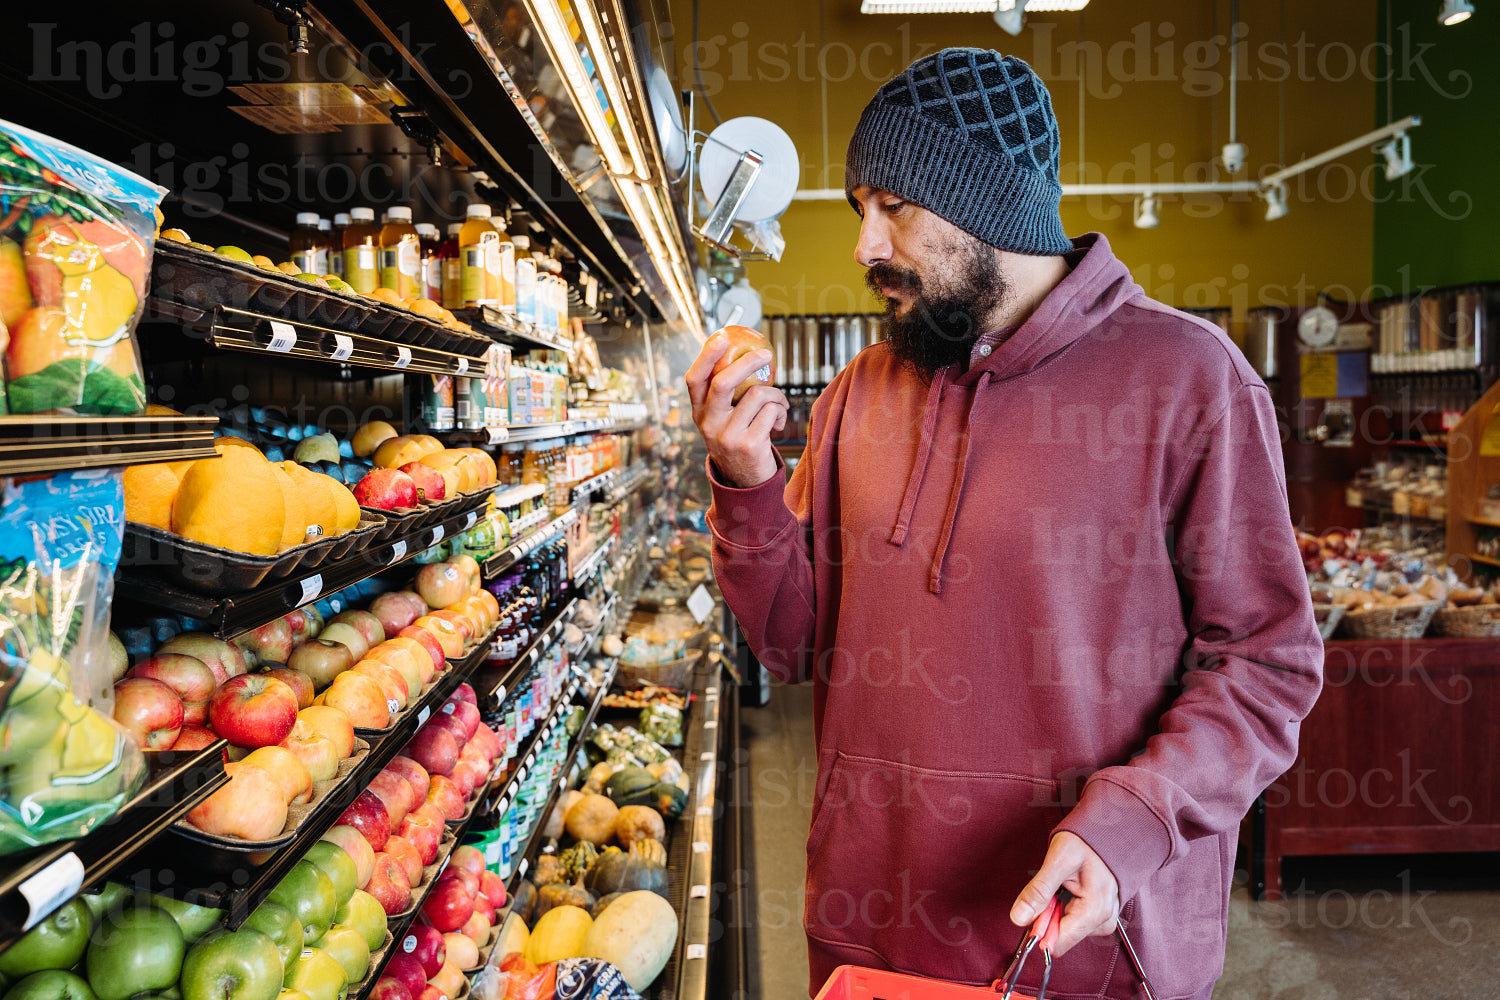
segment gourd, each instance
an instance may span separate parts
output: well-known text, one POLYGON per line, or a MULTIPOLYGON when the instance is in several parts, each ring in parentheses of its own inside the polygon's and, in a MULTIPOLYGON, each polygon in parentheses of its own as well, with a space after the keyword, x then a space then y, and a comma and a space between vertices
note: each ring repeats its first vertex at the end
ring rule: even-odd
POLYGON ((639 993, 643 993, 662 971, 671 955, 678 936, 677 916, 670 903, 655 893, 637 891, 627 893, 610 904, 589 927, 582 940, 580 955, 609 961, 617 967, 628 984, 639 993))
POLYGON ((604 795, 585 795, 568 810, 565 819, 565 827, 568 834, 578 840, 586 840, 598 845, 606 844, 613 835, 613 824, 619 807, 604 795))
POLYGON ((651 803, 667 820, 674 820, 680 817, 687 804, 687 792, 677 784, 658 783, 650 790, 651 798, 651 803))
POLYGON ((561 959, 581 956, 584 942, 593 922, 586 909, 571 905, 561 905, 550 910, 542 916, 532 930, 526 946, 525 957, 534 964, 541 965, 561 959))
POLYGON ((626 894, 624 893, 616 892, 600 897, 598 900, 589 910, 591 917, 597 920, 600 914, 612 903, 626 894))
POLYGON ((535 885, 531 880, 523 878, 518 884, 510 900, 511 910, 520 917, 523 922, 530 924, 533 918, 538 896, 538 891, 535 885))
POLYGON ((655 805, 651 795, 651 789, 658 784, 658 779, 643 767, 629 766, 618 772, 608 779, 605 786, 605 793, 617 806, 638 805, 655 805))
POLYGON ((534 875, 534 881, 538 887, 565 881, 564 871, 559 856, 552 854, 544 854, 538 857, 534 875))
POLYGON ((585 878, 585 887, 601 896, 613 893, 643 890, 665 895, 667 888, 667 874, 665 869, 643 853, 632 850, 631 852, 613 852, 601 854, 585 878))
POLYGON ((665 869, 667 862, 667 854, 665 846, 660 840, 648 839, 632 844, 630 848, 631 853, 638 853, 649 863, 665 869))
POLYGON ((647 840, 665 840, 665 827, 662 815, 649 805, 626 805, 619 809, 614 822, 614 835, 617 842, 623 847, 628 848, 640 841, 647 840))
POLYGON ((614 766, 608 762, 601 762, 592 766, 583 789, 584 793, 602 794, 606 783, 615 772, 614 766))
POLYGON ((557 802, 550 813, 544 829, 543 836, 547 838, 559 838, 563 835, 566 812, 584 794, 576 790, 568 790, 557 802))
POLYGON ((592 892, 579 883, 555 883, 543 887, 539 890, 536 911, 538 918, 544 916, 555 908, 563 906, 571 906, 586 910, 594 904, 596 897, 592 892))
POLYGON ((580 881, 598 856, 598 848, 590 841, 582 840, 560 853, 559 857, 562 867, 564 880, 571 883, 580 881))
POLYGON ((494 952, 501 957, 517 952, 524 954, 530 934, 524 919, 519 912, 513 911, 506 916, 500 932, 500 937, 494 952))

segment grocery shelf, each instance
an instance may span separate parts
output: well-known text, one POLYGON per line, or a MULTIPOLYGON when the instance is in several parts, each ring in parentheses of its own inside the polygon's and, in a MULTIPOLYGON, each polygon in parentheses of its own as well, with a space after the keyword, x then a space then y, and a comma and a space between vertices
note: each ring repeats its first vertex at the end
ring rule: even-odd
POLYGON ((542 440, 591 433, 632 429, 627 421, 622 421, 609 417, 593 418, 546 423, 524 424, 513 424, 508 426, 506 440, 512 442, 542 440))
POLYGON ((572 350, 572 344, 550 338, 529 324, 519 320, 513 315, 489 306, 475 308, 454 310, 454 315, 484 333, 520 351, 535 349, 557 350, 566 353, 572 350))
POLYGON ((413 373, 467 376, 472 368, 476 375, 483 372, 483 344, 474 345, 476 353, 465 355, 428 347, 398 343, 356 333, 340 331, 301 321, 287 320, 220 306, 214 311, 207 338, 213 346, 223 349, 413 373))
POLYGON ((618 593, 612 593, 609 599, 598 612, 598 624, 588 632, 584 636, 576 646, 569 649, 570 658, 576 661, 584 656, 594 641, 601 634, 610 615, 620 599, 618 593))
POLYGON ((115 815, 83 836, 6 857, 6 871, 0 875, 0 952, 9 947, 25 929, 76 895, 81 890, 97 884, 123 866, 150 841, 228 781, 223 764, 224 740, 197 751, 166 751, 146 753, 148 774, 141 788, 115 815))
POLYGON ((0 476, 23 475, 133 464, 143 464, 217 457, 213 443, 218 424, 217 416, 89 416, 17 415, 0 417, 0 476))
POLYGON ((577 510, 569 509, 542 527, 536 529, 484 561, 481 566, 484 579, 490 580, 539 547, 552 541, 566 529, 578 516, 577 510))
POLYGON ((623 477, 613 487, 602 502, 603 506, 613 506, 621 501, 631 494, 653 475, 653 471, 642 462, 627 469, 623 477))
POLYGON ((1477 518, 1463 518, 1467 523, 1487 527, 1500 528, 1500 521, 1477 518))
POLYGON ((620 475, 620 469, 610 469, 580 482, 571 489, 570 494, 572 502, 576 504, 588 499, 595 493, 611 486, 620 475))
POLYGON ((483 669, 474 677, 474 688, 482 706, 492 700, 497 705, 501 705, 519 680, 536 660, 561 634, 576 612, 578 599, 571 598, 561 606, 533 640, 511 663, 493 670, 483 669))
POLYGON ((1494 558, 1476 554, 1471 554, 1467 557, 1472 561, 1492 566, 1500 567, 1500 558, 1494 558))
POLYGON ((607 556, 614 544, 614 538, 610 537, 598 545, 594 549, 579 565, 571 575, 572 580, 577 584, 587 579, 607 556))
POLYGON ((708 949, 714 938, 713 911, 716 789, 720 763, 718 751, 722 676, 715 659, 701 656, 694 677, 694 711, 684 734, 684 770, 692 776, 689 806, 677 821, 669 854, 671 900, 680 916, 680 942, 658 983, 676 983, 675 1000, 702 1000, 708 995, 708 949))

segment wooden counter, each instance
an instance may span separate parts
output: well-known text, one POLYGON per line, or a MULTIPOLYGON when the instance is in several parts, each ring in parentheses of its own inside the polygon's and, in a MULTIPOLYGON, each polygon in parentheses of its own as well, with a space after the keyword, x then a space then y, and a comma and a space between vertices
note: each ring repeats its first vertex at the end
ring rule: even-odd
POLYGON ((1431 639, 1401 641, 1337 640, 1326 642, 1324 691, 1302 727, 1297 763, 1268 789, 1248 821, 1252 883, 1268 900, 1281 898, 1280 860, 1285 856, 1354 854, 1500 851, 1500 640, 1431 639))

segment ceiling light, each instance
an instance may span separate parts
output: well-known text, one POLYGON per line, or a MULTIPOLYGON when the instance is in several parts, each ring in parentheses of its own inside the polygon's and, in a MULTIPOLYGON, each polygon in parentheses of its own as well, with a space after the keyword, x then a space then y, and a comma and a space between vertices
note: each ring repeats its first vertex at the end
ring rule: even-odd
POLYGON ((861 13, 870 14, 888 13, 894 14, 984 13, 989 13, 995 10, 995 0, 862 0, 861 13))
POLYGON ((1284 217, 1288 211, 1288 193, 1284 182, 1278 181, 1264 188, 1261 193, 1267 204, 1265 215, 1266 221, 1273 221, 1284 217))
POLYGON ((1443 0, 1438 20, 1442 25, 1449 26, 1457 24, 1469 19, 1474 14, 1474 8, 1470 0, 1443 0))
POLYGON ((1385 178, 1391 182, 1410 172, 1414 167, 1411 155, 1410 137, 1404 132, 1397 134, 1384 144, 1375 147, 1375 151, 1385 159, 1385 178))
POLYGON ((1088 4, 1089 0, 1000 0, 995 8, 997 13, 1005 12, 1011 9, 1023 7, 1030 12, 1071 12, 1083 10, 1088 4))
POLYGON ((1136 197, 1134 212, 1134 224, 1136 228, 1147 229, 1157 228, 1159 222, 1157 196, 1149 191, 1136 197))
MULTIPOLYGON (((609 170, 616 174, 633 174, 635 166, 617 141, 609 117, 614 108, 607 108, 605 99, 594 84, 595 77, 585 65, 584 54, 580 49, 580 41, 571 29, 557 0, 534 0, 529 6, 554 64, 562 73, 575 106, 581 115, 597 149, 609 170)), ((599 78, 610 75, 595 63, 599 78)))

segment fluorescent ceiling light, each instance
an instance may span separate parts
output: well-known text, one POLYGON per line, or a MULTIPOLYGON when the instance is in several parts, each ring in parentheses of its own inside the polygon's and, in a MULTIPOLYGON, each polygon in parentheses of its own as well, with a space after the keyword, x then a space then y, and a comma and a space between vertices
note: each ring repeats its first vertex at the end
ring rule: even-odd
POLYGON ((1439 16, 1439 23, 1446 26, 1454 25, 1469 19, 1474 14, 1474 8, 1470 0, 1443 0, 1439 16))
POLYGON ((995 10, 999 12, 1004 12, 1023 5, 1027 12, 1072 12, 1084 9, 1088 4, 1090 0, 1024 0, 1024 4, 1017 0, 999 0, 995 10))
MULTIPOLYGON (((564 16, 557 0, 533 0, 529 5, 554 63, 562 73, 570 94, 607 168, 614 174, 633 174, 635 166, 616 139, 604 105, 608 98, 601 99, 575 35, 564 16)), ((603 69, 598 69, 600 78, 611 75, 603 69)))
POLYGON ((628 105, 623 82, 613 65, 600 65, 600 60, 607 60, 610 49, 602 34, 602 28, 593 9, 585 0, 574 7, 570 0, 556 0, 566 16, 570 14, 581 24, 589 52, 593 53, 597 77, 603 80, 610 106, 614 109, 614 117, 630 148, 636 175, 644 180, 650 178, 650 161, 641 139, 628 112, 628 105))
POLYGON ((995 0, 862 0, 861 13, 870 14, 927 14, 950 13, 992 13, 996 8, 995 0))
POLYGON ((1156 195, 1148 191, 1135 199, 1134 222, 1135 228, 1148 229, 1156 228, 1159 224, 1158 205, 1156 195))

